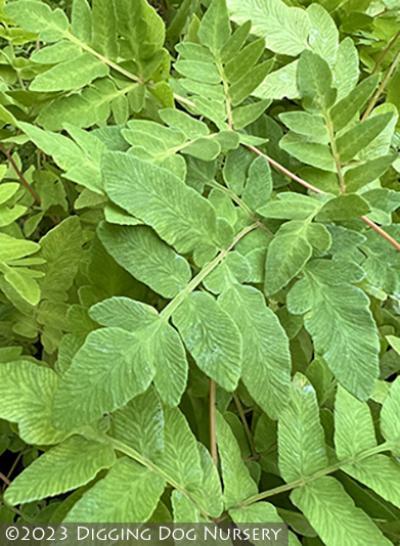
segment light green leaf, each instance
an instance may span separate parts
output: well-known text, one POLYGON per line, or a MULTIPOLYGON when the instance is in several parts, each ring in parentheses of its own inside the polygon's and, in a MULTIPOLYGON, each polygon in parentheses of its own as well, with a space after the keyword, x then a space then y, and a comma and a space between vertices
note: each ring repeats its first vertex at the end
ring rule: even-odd
POLYGON ((307 137, 313 141, 322 144, 326 144, 329 142, 329 138, 324 118, 318 114, 300 111, 292 111, 288 112, 284 112, 278 116, 279 118, 290 130, 307 137))
POLYGON ((114 297, 97 304, 90 309, 90 316, 102 325, 120 328, 138 334, 144 343, 146 358, 154 367, 155 371, 154 383, 161 398, 167 405, 174 406, 178 405, 186 386, 188 371, 188 365, 183 344, 176 330, 172 327, 159 316, 153 307, 124 297, 114 297))
POLYGON ((99 79, 79 92, 58 97, 42 108, 36 121, 46 129, 54 131, 60 131, 63 127, 64 123, 70 123, 78 127, 86 128, 96 124, 101 125, 105 123, 109 117, 111 112, 110 105, 113 100, 125 95, 139 86, 136 84, 130 84, 118 89, 112 81, 108 79, 99 79))
POLYGON ((306 223, 299 221, 291 221, 282 225, 268 247, 266 262, 265 279, 265 292, 270 295, 275 293, 287 285, 295 276, 299 274, 312 255, 312 248, 307 239, 306 223))
POLYGON ((310 141, 307 137, 290 132, 280 140, 279 146, 285 151, 300 161, 304 163, 325 171, 336 172, 335 162, 328 145, 317 142, 310 141))
MULTIPOLYGON (((147 61, 151 67, 151 61, 156 61, 155 69, 160 62, 157 56, 164 45, 165 37, 165 25, 163 20, 154 8, 145 0, 137 0, 133 3, 129 0, 121 0, 114 2, 114 6, 117 22, 117 30, 124 38, 129 48, 128 58, 132 58, 140 63, 141 72, 145 74, 146 68, 146 63, 141 61, 147 61)), ((99 31, 98 37, 99 41, 104 39, 99 31)), ((117 41, 114 36, 111 36, 116 45, 117 41)))
POLYGON ((107 444, 85 439, 78 436, 73 436, 45 453, 28 466, 12 483, 5 494, 5 500, 12 505, 22 504, 62 494, 88 483, 94 478, 100 470, 111 467, 115 461, 115 455, 113 449, 107 444))
POLYGON ((317 214, 319 210, 323 205, 323 201, 317 198, 293 192, 282 192, 263 206, 259 207, 257 211, 260 215, 266 218, 298 220, 304 220, 311 218, 317 214))
POLYGON ((352 39, 348 36, 340 43, 337 52, 337 57, 335 65, 333 69, 333 78, 334 86, 337 90, 337 100, 340 100, 348 95, 357 84, 359 77, 359 58, 357 49, 352 39))
POLYGON ((356 507, 353 500, 345 491, 342 485, 334 478, 326 476, 291 492, 291 500, 302 512, 327 546, 363 546, 367 544, 373 544, 377 546, 388 546, 392 544, 365 513, 360 509, 356 507))
POLYGON ((350 194, 341 195, 330 200, 321 208, 317 216, 317 220, 326 222, 327 221, 345 221, 355 217, 359 217, 367 214, 370 210, 368 203, 363 197, 356 194, 350 194))
POLYGON ((206 277, 203 282, 204 286, 211 292, 215 294, 219 294, 223 292, 232 285, 236 285, 237 283, 244 282, 249 279, 251 273, 250 269, 250 265, 244 256, 235 251, 231 251, 219 266, 206 277))
POLYGON ((2 396, 0 400, 0 418, 18 423, 19 433, 22 439, 29 444, 42 445, 48 445, 57 443, 63 440, 66 435, 64 431, 56 430, 51 421, 51 412, 52 400, 58 381, 57 375, 51 369, 26 361, 20 361, 0 364, 0 382, 2 386, 2 396))
POLYGON ((287 401, 289 391, 291 364, 291 360, 287 336, 275 314, 266 306, 264 297, 255 287, 235 285, 226 290, 219 298, 220 305, 231 317, 236 323, 241 333, 243 341, 243 360, 242 381, 257 404, 272 418, 277 418, 287 401))
POLYGON ((364 80, 344 98, 336 103, 332 109, 330 114, 336 131, 339 131, 346 127, 363 108, 375 89, 379 80, 378 75, 372 75, 364 80))
POLYGON ((289 403, 280 416, 278 424, 279 456, 279 467, 283 478, 288 482, 307 477, 328 466, 328 462, 325 445, 324 431, 320 422, 318 403, 314 389, 304 376, 297 374, 294 379, 290 395, 289 403))
POLYGON ((10 182, 8 183, 4 183, 0 184, 0 205, 4 204, 15 195, 19 188, 20 187, 18 183, 14 182, 10 182))
POLYGON ((225 507, 229 508, 254 495, 258 492, 256 484, 251 477, 248 469, 242 458, 239 446, 233 433, 229 425, 221 414, 217 413, 217 435, 218 447, 221 463, 223 481, 224 487, 223 491, 225 507))
POLYGON ((147 355, 147 336, 140 331, 136 334, 128 332, 120 328, 111 327, 91 332, 82 347, 75 356, 71 365, 61 379, 54 398, 54 420, 60 427, 70 430, 80 424, 89 424, 100 418, 105 412, 114 410, 124 405, 131 399, 147 389, 154 376, 155 370, 147 355))
POLYGON ((82 247, 84 243, 84 239, 79 218, 75 216, 66 219, 52 229, 40 240, 41 250, 37 257, 43 258, 46 263, 42 266, 45 276, 41 284, 42 288, 42 298, 54 301, 64 301, 66 292, 71 288, 78 270, 80 261, 82 257, 82 247))
POLYGON ((369 408, 367 404, 356 399, 344 389, 339 386, 336 396, 335 411, 335 445, 337 454, 340 459, 344 459, 355 458, 360 453, 376 446, 377 445, 373 420, 369 408))
POLYGON ((147 458, 152 459, 162 451, 164 446, 164 419, 163 410, 159 399, 156 393, 152 388, 132 400, 123 408, 114 412, 111 417, 111 424, 110 435, 127 445, 128 445, 147 458))
POLYGON ((127 154, 116 152, 104 154, 103 167, 104 180, 107 193, 115 203, 153 227, 160 237, 183 253, 189 252, 200 244, 209 244, 215 239, 216 221, 215 213, 211 205, 194 190, 184 185, 172 173, 127 154))
POLYGON ((80 130, 71 126, 67 127, 76 143, 72 140, 63 135, 46 131, 27 123, 20 122, 19 126, 35 144, 40 149, 52 157, 57 165, 65 171, 65 177, 99 194, 103 194, 100 170, 100 158, 106 146, 101 141, 91 134, 80 130))
MULTIPOLYGON (((265 522, 283 524, 284 522, 278 513, 276 508, 273 504, 266 502, 257 502, 252 505, 229 510, 229 514, 235 523, 241 528, 250 523, 257 525, 258 524, 264 525, 265 522)), ((289 539, 288 546, 298 546, 300 545, 294 533, 289 532, 289 539)), ((278 541, 282 539, 283 533, 283 528, 274 530, 278 541)), ((272 532, 271 534, 271 541, 272 539, 272 532)))
POLYGON ((89 5, 88 0, 73 0, 72 4, 71 15, 71 25, 73 33, 81 40, 87 43, 90 43, 92 39, 92 19, 91 10, 89 5))
POLYGON ((385 128, 393 116, 389 111, 388 113, 377 116, 372 116, 363 122, 358 124, 354 127, 342 135, 337 140, 337 146, 339 155, 342 162, 346 163, 355 157, 360 151, 368 146, 385 128))
POLYGON ((54 42, 62 38, 67 30, 69 23, 67 18, 61 9, 53 10, 43 2, 36 0, 20 0, 20 1, 7 4, 5 10, 7 16, 14 20, 16 24, 28 31, 35 33, 39 33, 42 40, 49 42, 54 42))
POLYGON ((227 0, 228 8, 233 20, 241 24, 251 19, 253 33, 266 39, 266 47, 276 53, 287 55, 296 56, 308 46, 307 42, 310 29, 310 22, 306 12, 302 9, 289 7, 281 0, 272 0, 268 3, 261 3, 257 0, 227 0))
POLYGON ((325 260, 314 260, 305 270, 305 278, 297 283, 289 292, 287 301, 289 313, 304 314, 305 327, 313 339, 316 354, 322 356, 340 383, 361 400, 367 399, 373 391, 379 368, 378 362, 379 344, 377 328, 369 307, 369 299, 362 290, 349 283, 359 281, 363 276, 355 271, 341 269, 340 262, 325 260), (350 273, 353 277, 345 277, 350 273))
POLYGON ((98 229, 99 238, 111 256, 134 277, 146 284, 156 292, 166 298, 172 298, 187 285, 191 277, 191 270, 187 261, 181 256, 177 254, 156 235, 152 229, 145 226, 123 227, 101 224, 98 229))
POLYGON ((293 99, 299 98, 299 91, 297 85, 297 79, 298 61, 296 60, 268 74, 261 84, 259 86, 252 94, 257 97, 263 99, 269 99, 280 100, 284 98, 293 99))
POLYGON ((33 81, 30 86, 30 91, 41 92, 46 92, 69 91, 77 90, 87 85, 97 78, 108 76, 109 68, 89 53, 83 53, 79 56, 61 63, 38 75, 33 81))
POLYGON ((233 391, 237 386, 241 374, 242 360, 242 339, 238 328, 228 314, 219 305, 211 295, 203 292, 194 292, 184 300, 172 316, 173 321, 195 361, 201 370, 226 390, 233 391))
POLYGON ((342 467, 342 470, 358 481, 370 488, 384 499, 399 508, 400 506, 400 494, 398 486, 400 478, 400 464, 396 461, 384 455, 375 455, 364 460, 356 462, 353 464, 347 464, 342 467))
POLYGON ((229 38, 231 33, 227 9, 225 0, 212 0, 208 9, 202 18, 198 32, 198 36, 202 45, 209 47, 210 50, 215 53, 219 53, 222 48, 229 38))
POLYGON ((339 33, 334 20, 328 12, 320 5, 313 3, 307 9, 307 14, 310 20, 311 26, 308 39, 309 45, 312 50, 326 61, 331 66, 335 64, 339 42, 339 33))
POLYGON ((165 488, 165 481, 157 474, 124 457, 117 460, 105 477, 99 481, 88 491, 83 494, 64 520, 65 523, 75 522, 80 523, 121 523, 144 522, 148 520, 154 511, 165 488))
POLYGON ((307 50, 301 54, 298 65, 297 80, 298 87, 306 109, 312 111, 326 111, 334 103, 336 96, 336 92, 332 86, 332 73, 327 62, 323 60, 320 56, 307 50))
POLYGON ((380 418, 380 427, 383 435, 386 440, 391 443, 396 453, 400 453, 400 378, 397 378, 391 386, 389 393, 382 407, 380 418))
POLYGON ((395 154, 391 154, 389 155, 385 155, 372 160, 353 168, 347 170, 344 175, 347 190, 351 192, 356 191, 377 179, 384 174, 396 158, 395 154))
POLYGON ((242 199, 252 210, 256 210, 270 199, 272 193, 273 185, 271 170, 268 162, 264 157, 260 156, 255 159, 251 164, 249 168, 248 175, 242 195, 242 199))
POLYGON ((165 447, 163 452, 156 460, 157 466, 163 470, 173 481, 172 485, 176 484, 190 491, 194 491, 203 485, 203 472, 196 439, 191 431, 186 419, 179 409, 167 409, 165 412, 165 447))
POLYGON ((386 336, 386 338, 389 343, 394 350, 399 354, 400 354, 400 337, 398 337, 391 335, 386 336))
POLYGON ((35 278, 34 277, 43 275, 40 272, 34 271, 27 268, 17 267, 12 268, 4 264, 2 268, 4 273, 4 278, 25 301, 34 306, 38 304, 40 300, 41 294, 40 288, 35 278))
POLYGON ((6 234, 0 232, 0 262, 8 262, 31 255, 37 252, 41 248, 37 243, 23 239, 17 239, 6 234))

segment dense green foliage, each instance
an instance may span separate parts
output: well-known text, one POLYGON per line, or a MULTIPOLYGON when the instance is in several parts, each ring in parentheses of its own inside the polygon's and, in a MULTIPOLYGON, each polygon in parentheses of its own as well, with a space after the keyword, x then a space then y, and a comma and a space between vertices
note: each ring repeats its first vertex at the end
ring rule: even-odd
POLYGON ((4 484, 0 512, 1 522, 195 522, 229 520, 239 523, 284 521, 290 527, 290 546, 348 546, 400 544, 400 270, 399 183, 400 108, 400 2, 396 0, 290 0, 190 0, 150 2, 143 0, 82 0, 58 3, 36 0, 1 0, 0 134, 3 159, 0 171, 0 476, 4 484))

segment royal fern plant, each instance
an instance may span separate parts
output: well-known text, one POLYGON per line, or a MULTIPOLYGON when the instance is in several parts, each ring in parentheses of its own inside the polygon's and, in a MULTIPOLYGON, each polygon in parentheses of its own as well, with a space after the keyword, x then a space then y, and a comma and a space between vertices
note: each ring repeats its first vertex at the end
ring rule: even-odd
POLYGON ((285 523, 289 528, 289 546, 383 546, 400 543, 400 246, 399 208, 400 4, 397 0, 347 2, 294 0, 192 0, 149 2, 145 0, 75 0, 61 4, 39 0, 0 1, 1 40, 0 81, 0 456, 2 488, 0 521, 29 523, 96 522, 107 523, 178 522, 285 523))

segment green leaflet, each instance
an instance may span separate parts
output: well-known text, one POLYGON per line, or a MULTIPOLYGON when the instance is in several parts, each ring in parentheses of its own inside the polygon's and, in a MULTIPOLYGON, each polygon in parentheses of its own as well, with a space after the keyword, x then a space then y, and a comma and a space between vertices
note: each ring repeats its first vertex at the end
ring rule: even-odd
POLYGON ((112 327, 90 332, 83 346, 75 356, 71 365, 61 379, 54 398, 53 414, 55 422, 62 428, 69 430, 78 425, 91 423, 100 418, 103 413, 116 409, 124 405, 132 398, 145 391, 154 377, 155 371, 153 366, 147 358, 147 347, 146 340, 140 332, 136 334, 130 333, 120 328, 112 327))
POLYGON ((178 408, 165 410, 165 447, 162 453, 156 459, 157 466, 163 470, 174 482, 178 486, 193 492, 202 487, 203 481, 203 471, 199 452, 197 446, 197 442, 184 416, 178 408))
POLYGON ((39 445, 57 444, 66 437, 66 433, 55 429, 52 423, 52 401, 58 381, 57 375, 51 369, 43 367, 28 361, 21 360, 0 365, 0 382, 4 390, 0 403, 0 418, 18 423, 20 437, 27 443, 39 445))
POLYGON ((173 510, 173 519, 175 523, 184 523, 189 521, 193 523, 199 523, 204 521, 200 513, 196 507, 185 495, 178 491, 174 490, 171 495, 171 502, 173 510))
POLYGON ((375 434, 374 425, 368 406, 355 398, 344 389, 339 386, 336 397, 335 410, 335 445, 337 454, 340 459, 349 459, 377 445, 375 434))
POLYGON ((239 447, 229 425, 221 414, 217 413, 217 433, 218 449, 221 461, 222 474, 224 486, 223 492, 225 508, 229 508, 235 505, 257 493, 257 486, 251 477, 247 467, 242 459, 239 447))
POLYGON ((5 499, 11 505, 26 503, 67 492, 90 482, 100 470, 111 467, 115 461, 115 455, 113 449, 107 444, 85 439, 78 436, 73 436, 45 453, 37 459, 16 478, 6 492, 5 499))
POLYGON ((71 217, 66 219, 47 233, 40 241, 41 248, 38 256, 46 262, 41 268, 45 275, 41 283, 42 299, 46 299, 52 301, 64 301, 66 292, 71 288, 79 267, 79 263, 82 256, 82 248, 84 241, 81 225, 78 217, 71 217))
POLYGON ((328 132, 325 123, 324 118, 318 114, 314 114, 309 112, 295 111, 290 112, 285 112, 280 114, 279 118, 291 131, 308 137, 315 142, 323 144, 327 144, 329 140, 328 132))
POLYGON ((397 486, 400 478, 400 467, 398 462, 384 455, 375 455, 363 461, 352 464, 344 465, 343 470, 353 478, 370 488, 384 499, 397 507, 400 507, 400 494, 397 486))
POLYGON ((288 405, 283 411, 279 420, 278 436, 279 442, 279 467, 283 478, 288 482, 309 476, 328 466, 328 460, 325 445, 324 432, 319 419, 319 413, 316 395, 312 385, 300 374, 295 377, 291 391, 288 405))
POLYGON ((71 123, 78 127, 89 127, 95 124, 102 125, 109 118, 111 111, 111 104, 113 100, 123 97, 138 88, 138 84, 129 84, 119 89, 110 79, 99 79, 92 83, 92 85, 76 93, 70 94, 56 98, 42 109, 37 119, 38 123, 42 125, 45 129, 53 131, 60 131, 63 127, 64 123, 71 123))
POLYGON ((257 211, 260 215, 266 218, 297 220, 305 220, 316 215, 319 210, 323 205, 323 203, 320 199, 292 192, 284 192, 278 194, 266 204, 258 208, 257 211))
POLYGON ((94 523, 121 523, 144 522, 148 520, 154 511, 165 486, 164 480, 158 475, 127 458, 120 458, 112 467, 108 474, 83 495, 73 507, 64 520, 65 523, 71 522, 94 523))
POLYGON ((400 409, 400 382, 397 378, 391 387, 388 395, 382 407, 380 425, 383 436, 392 445, 395 452, 398 453, 400 450, 399 440, 400 436, 399 413, 400 409))
POLYGON ((243 353, 242 344, 242 338, 239 330, 229 315, 221 308, 216 300, 209 294, 198 292, 190 294, 172 315, 173 321, 184 341, 186 346, 197 364, 204 373, 214 380, 227 391, 235 390, 241 375, 243 353))
POLYGON ((291 500, 304 514, 327 546, 341 546, 345 544, 357 546, 367 543, 372 543, 378 546, 389 546, 391 543, 375 525, 372 521, 363 511, 356 507, 352 499, 345 491, 342 485, 332 477, 324 477, 305 486, 295 490, 291 494, 291 500))
POLYGON ((39 250, 40 246, 35 242, 29 241, 22 239, 17 239, 5 234, 0 233, 0 262, 8 262, 22 258, 31 255, 35 253, 39 250))
POLYGON ((231 33, 225 0, 213 0, 211 3, 209 8, 203 18, 199 27, 198 34, 200 40, 202 44, 208 46, 214 53, 218 53, 222 48, 229 38, 231 33))
POLYGON ((321 144, 318 142, 312 142, 306 137, 290 132, 280 140, 280 147, 294 157, 305 164, 310 165, 324 171, 336 172, 335 162, 329 147, 325 144, 321 144))
POLYGON ((177 332, 157 314, 153 308, 148 305, 123 297, 113 297, 94 306, 90 311, 91 317, 102 325, 107 326, 121 328, 134 333, 138 331, 144 343, 144 351, 155 370, 154 383, 163 402, 171 406, 178 405, 186 386, 188 370, 188 365, 183 344, 177 332))
POLYGON ((359 59, 357 50, 352 39, 348 36, 340 43, 337 52, 337 57, 335 65, 333 69, 333 77, 334 85, 337 90, 337 100, 339 101, 348 95, 357 84, 359 77, 359 59))
MULTIPOLYGON (((125 38, 128 43, 128 50, 136 61, 141 64, 144 61, 151 62, 163 47, 165 36, 165 26, 163 21, 154 8, 149 5, 145 0, 139 0, 133 4, 128 0, 123 0, 114 3, 115 14, 119 33, 125 38)), ((98 37, 100 44, 102 39, 101 29, 99 29, 98 37)))
POLYGON ((71 24, 73 33, 80 39, 87 42, 90 42, 92 38, 92 20, 90 8, 89 4, 87 0, 73 0, 72 4, 71 15, 71 24))
POLYGON ((99 237, 105 247, 118 263, 136 278, 148 285, 156 292, 167 298, 173 298, 178 292, 184 288, 191 278, 191 270, 187 261, 176 253, 167 245, 147 226, 123 227, 101 224, 98 230, 99 237))
POLYGON ((289 391, 291 362, 287 337, 276 316, 265 304, 263 296, 255 287, 235 285, 223 292, 219 299, 222 308, 232 317, 240 331, 243 342, 243 349, 242 380, 250 394, 262 409, 273 418, 277 418, 286 403, 289 391))
POLYGON ((316 352, 323 357, 340 383, 361 400, 367 399, 371 393, 378 375, 378 363, 379 345, 377 329, 369 308, 369 300, 362 290, 349 283, 359 279, 360 272, 348 270, 342 273, 332 261, 316 260, 305 270, 305 278, 294 286, 288 296, 288 308, 291 313, 304 315, 305 325, 313 340, 316 352), (349 273, 356 276, 346 277, 349 273))
POLYGON ((332 109, 331 114, 332 121, 334 125, 335 130, 338 131, 346 127, 352 120, 363 108, 375 89, 378 81, 378 76, 373 75, 363 81, 344 98, 336 103, 332 109))
POLYGON ((40 300, 40 288, 36 279, 43 275, 39 272, 23 267, 24 263, 22 260, 26 260, 28 256, 36 253, 41 248, 37 243, 28 240, 15 238, 4 233, 0 233, 0 273, 4 274, 4 279, 22 299, 31 305, 37 305, 40 300))
POLYGON ((178 252, 184 253, 189 252, 199 245, 208 244, 215 240, 216 219, 214 210, 210 204, 196 192, 190 188, 185 186, 171 173, 154 165, 136 158, 131 155, 118 152, 104 154, 102 167, 106 192, 114 202, 135 216, 142 219, 156 231, 162 239, 176 248, 178 252))
POLYGON ((36 145, 47 154, 52 156, 59 167, 65 171, 65 177, 87 188, 96 193, 103 194, 100 171, 99 168, 100 158, 105 147, 101 141, 92 135, 71 126, 66 127, 69 131, 74 141, 62 135, 54 133, 47 132, 32 125, 20 122, 20 127, 36 145))
POLYGON ((276 53, 293 56, 298 54, 307 47, 307 40, 310 29, 310 23, 305 11, 298 8, 290 8, 280 0, 274 0, 268 4, 261 4, 255 0, 227 0, 228 7, 234 21, 240 23, 251 20, 252 24, 252 30, 255 34, 266 38, 266 47, 276 53))
POLYGON ((344 221, 367 214, 370 210, 368 203, 363 197, 356 194, 346 194, 329 200, 320 210, 317 216, 317 220, 328 222, 329 221, 344 221))
POLYGON ((263 99, 281 99, 285 97, 289 99, 293 99, 298 98, 299 94, 296 79, 298 64, 297 60, 286 65, 279 69, 269 73, 263 81, 254 92, 254 96, 263 99))
POLYGON ((312 247, 307 238, 307 222, 294 221, 283 224, 269 245, 266 259, 265 280, 265 291, 268 295, 273 294, 288 284, 302 270, 312 254, 312 247))
POLYGON ((392 118, 393 117, 392 113, 388 113, 377 116, 374 116, 359 124, 342 135, 337 140, 338 152, 342 161, 343 162, 347 162, 354 158, 357 154, 375 139, 384 129, 392 118))
POLYGON ((307 9, 307 14, 310 20, 311 25, 310 32, 308 39, 309 45, 312 50, 321 57, 331 66, 335 65, 339 44, 339 33, 334 20, 332 16, 320 5, 313 3, 307 9))
POLYGON ((299 61, 297 75, 297 82, 300 93, 303 99, 304 106, 307 110, 314 111, 324 111, 330 107, 334 103, 336 96, 336 92, 332 86, 332 74, 328 64, 317 54, 307 50, 301 54, 299 61))
POLYGON ((50 42, 54 42, 62 38, 68 27, 68 20, 61 9, 52 10, 43 2, 36 0, 22 0, 8 4, 6 8, 7 15, 19 25, 23 28, 32 32, 40 33, 41 40, 50 42))
MULTIPOLYGON (((250 522, 254 524, 262 524, 267 521, 271 523, 283 523, 282 519, 279 515, 274 505, 266 502, 259 502, 250 506, 245 506, 241 508, 231 509, 229 513, 236 525, 245 525, 250 522)), ((289 532, 289 546, 299 546, 299 542, 294 533, 289 532)), ((277 537, 282 537, 282 530, 277 531, 277 537)))
POLYGON ((70 91, 79 89, 89 84, 94 80, 108 75, 108 67, 91 55, 87 53, 83 53, 77 57, 64 61, 36 77, 30 85, 30 90, 37 92, 47 92, 70 91))
POLYGON ((110 435, 122 442, 123 442, 150 459, 152 459, 162 451, 164 447, 164 416, 162 407, 159 399, 154 389, 150 389, 131 400, 126 406, 112 414, 110 435))
MULTIPOLYGON (((156 387, 163 401, 170 405, 177 405, 186 385, 187 363, 184 348, 176 331, 159 317, 151 307, 130 300, 126 301, 115 298, 107 302, 105 311, 107 318, 108 306, 112 305, 112 310, 124 306, 138 317, 130 329, 130 322, 123 324, 123 315, 116 318, 111 311, 111 322, 105 318, 100 318, 108 327, 90 333, 83 346, 75 356, 71 365, 61 379, 54 401, 54 416, 63 428, 70 429, 74 423, 90 423, 101 417, 103 413, 120 408, 136 396, 144 392, 154 378, 156 387), (84 395, 84 403, 77 403, 84 395)), ((92 316, 97 319, 97 305, 92 316)), ((100 316, 104 316, 104 311, 100 309, 100 316)))

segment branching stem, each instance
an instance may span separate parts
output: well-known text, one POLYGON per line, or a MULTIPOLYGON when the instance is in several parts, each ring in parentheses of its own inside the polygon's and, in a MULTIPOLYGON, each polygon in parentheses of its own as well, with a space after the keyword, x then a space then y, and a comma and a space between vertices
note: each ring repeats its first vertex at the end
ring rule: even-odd
MULTIPOLYGON (((265 158, 274 168, 293 180, 297 182, 309 190, 318 194, 326 194, 322 190, 306 181, 276 161, 271 158, 256 147, 247 144, 247 148, 256 154, 265 158)), ((374 222, 365 215, 360 218, 365 223, 379 235, 387 241, 398 251, 400 251, 400 243, 374 222)))
POLYGON ((364 121, 371 113, 375 107, 389 82, 397 68, 400 61, 400 50, 396 55, 386 74, 378 88, 372 98, 362 116, 360 121, 364 121))
POLYGON ((265 499, 306 485, 321 478, 337 471, 348 465, 355 464, 372 456, 390 450, 390 444, 386 442, 364 452, 355 457, 340 461, 309 476, 304 477, 252 496, 240 503, 238 507, 248 506, 265 499))
POLYGON ((36 203, 40 205, 41 201, 40 197, 37 193, 31 186, 19 168, 13 157, 9 150, 8 150, 0 143, 0 151, 4 154, 14 170, 22 186, 29 192, 36 203))
POLYGON ((160 315, 167 322, 174 312, 190 293, 194 291, 202 282, 225 258, 241 239, 245 237, 249 233, 259 226, 255 223, 242 229, 236 236, 228 247, 222 251, 199 272, 188 284, 188 285, 176 295, 163 310, 160 315))

